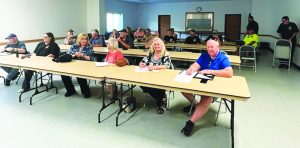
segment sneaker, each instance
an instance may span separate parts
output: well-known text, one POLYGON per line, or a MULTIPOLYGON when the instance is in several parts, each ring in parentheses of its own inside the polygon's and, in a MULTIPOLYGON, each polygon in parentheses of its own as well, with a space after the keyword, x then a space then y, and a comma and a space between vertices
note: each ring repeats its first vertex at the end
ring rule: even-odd
POLYGON ((83 94, 84 98, 90 98, 90 93, 86 94, 83 94))
POLYGON ((4 85, 6 86, 10 86, 10 84, 11 80, 6 79, 4 85))
MULTIPOLYGON (((190 112, 191 105, 189 105, 185 107, 181 110, 184 112, 188 112, 186 113, 190 112)), ((192 113, 195 111, 196 107, 194 104, 192 108, 192 113)))
POLYGON ((155 109, 157 109, 157 113, 159 114, 163 114, 164 112, 164 108, 163 110, 162 106, 159 106, 155 109))
POLYGON ((24 88, 18 90, 19 93, 23 93, 29 90, 30 89, 22 89, 24 88))
POLYGON ((194 123, 193 122, 189 120, 190 121, 187 121, 185 126, 181 131, 181 133, 185 135, 186 136, 190 136, 192 132, 193 126, 194 128, 194 123))

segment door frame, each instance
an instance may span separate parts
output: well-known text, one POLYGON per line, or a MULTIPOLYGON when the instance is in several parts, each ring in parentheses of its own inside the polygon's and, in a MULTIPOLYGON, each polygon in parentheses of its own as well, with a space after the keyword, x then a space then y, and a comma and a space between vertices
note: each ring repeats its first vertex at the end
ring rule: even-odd
MULTIPOLYGON (((226 25, 227 23, 226 16, 233 15, 239 16, 240 20, 240 24, 239 33, 239 39, 240 41, 241 31, 241 26, 242 28, 241 20, 242 22, 241 18, 241 14, 225 14, 225 19, 224 17, 225 21, 224 30, 224 34, 227 36, 225 33, 227 32, 226 27, 227 29, 226 25)), ((226 37, 225 38, 226 40, 226 37)))
POLYGON ((170 19, 170 23, 169 28, 171 27, 171 15, 158 15, 158 32, 160 37, 161 35, 161 31, 160 27, 161 29, 160 24, 161 22, 160 17, 163 16, 169 16, 170 19))

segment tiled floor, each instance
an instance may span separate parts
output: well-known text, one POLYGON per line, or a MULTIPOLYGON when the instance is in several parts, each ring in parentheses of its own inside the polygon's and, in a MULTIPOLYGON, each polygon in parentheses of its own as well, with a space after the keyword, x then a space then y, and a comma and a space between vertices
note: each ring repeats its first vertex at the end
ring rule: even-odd
MULTIPOLYGON (((171 108, 162 115, 158 115, 154 107, 154 103, 153 99, 143 94, 139 88, 135 88, 135 95, 141 107, 137 112, 129 114, 123 113, 120 117, 121 122, 125 122, 120 126, 115 128, 115 118, 117 109, 117 103, 111 106, 103 112, 103 123, 97 123, 97 115, 100 108, 100 100, 96 97, 100 86, 95 86, 91 80, 93 97, 89 99, 83 99, 79 94, 69 99, 62 96, 65 92, 59 76, 56 76, 55 84, 59 87, 59 94, 55 94, 53 90, 48 93, 44 93, 34 97, 34 104, 30 107, 28 94, 24 96, 22 104, 18 102, 18 95, 17 91, 22 85, 13 83, 10 87, 5 87, 0 79, 0 147, 3 148, 31 147, 29 148, 54 147, 93 147, 177 147, 230 148, 229 113, 221 113, 217 126, 213 125, 216 110, 218 104, 213 103, 209 112, 202 120, 197 123, 192 136, 187 138, 181 135, 180 131, 189 117, 185 114, 181 112, 181 108, 188 103, 177 91, 175 95, 177 97, 171 101, 171 108)), ((251 99, 246 102, 236 101, 235 142, 237 148, 265 148, 270 147, 275 148, 280 147, 295 148, 300 138, 300 120, 299 116, 300 110, 299 106, 300 102, 300 71, 294 67, 291 70, 272 68, 272 53, 268 51, 264 51, 258 62, 258 67, 256 73, 249 69, 243 67, 239 73, 238 68, 235 68, 235 75, 241 75, 246 77, 251 93, 251 99)))

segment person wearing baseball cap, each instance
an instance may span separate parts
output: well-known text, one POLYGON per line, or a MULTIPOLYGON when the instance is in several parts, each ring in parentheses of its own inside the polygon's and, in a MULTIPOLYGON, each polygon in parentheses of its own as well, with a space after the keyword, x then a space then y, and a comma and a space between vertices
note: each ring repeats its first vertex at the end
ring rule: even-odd
MULTIPOLYGON (((24 43, 18 40, 18 39, 15 33, 10 33, 5 39, 9 41, 7 45, 4 47, 4 51, 3 49, 2 52, 17 53, 17 54, 22 53, 27 53, 26 47, 24 43)), ((10 68, 11 67, 6 67, 2 66, 1 68, 8 73, 7 74, 5 81, 5 86, 10 86, 10 83, 13 79, 14 81, 18 76, 20 74, 18 69, 10 68)))

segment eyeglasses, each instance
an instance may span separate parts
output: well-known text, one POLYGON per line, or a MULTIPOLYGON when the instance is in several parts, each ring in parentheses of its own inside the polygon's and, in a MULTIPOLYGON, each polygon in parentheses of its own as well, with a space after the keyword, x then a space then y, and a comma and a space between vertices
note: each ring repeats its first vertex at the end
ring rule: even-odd
POLYGON ((210 37, 209 40, 213 40, 219 42, 220 41, 218 37, 216 36, 212 36, 214 37, 210 37))

